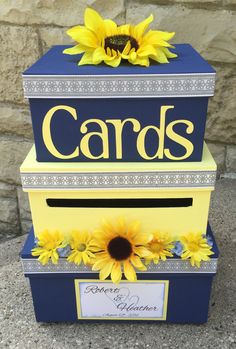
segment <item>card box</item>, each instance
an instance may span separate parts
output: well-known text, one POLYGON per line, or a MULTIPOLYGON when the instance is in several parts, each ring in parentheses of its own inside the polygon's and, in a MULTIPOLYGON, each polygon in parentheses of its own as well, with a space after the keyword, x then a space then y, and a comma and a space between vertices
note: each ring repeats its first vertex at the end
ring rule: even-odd
POLYGON ((199 324, 207 321, 210 296, 213 278, 217 269, 218 249, 209 225, 207 231, 213 241, 213 253, 210 261, 202 262, 200 268, 192 267, 188 260, 182 260, 178 257, 168 259, 164 262, 160 261, 157 265, 151 264, 146 272, 137 272, 138 280, 134 284, 124 280, 119 285, 115 285, 109 280, 102 282, 98 280, 98 274, 91 271, 91 268, 68 263, 65 258, 60 258, 57 266, 49 263, 43 267, 31 253, 34 243, 33 227, 27 238, 21 254, 21 259, 25 276, 29 279, 30 283, 36 320, 40 322, 76 322, 82 320, 133 320, 142 321, 146 320, 161 321, 172 323, 194 323, 199 324), (111 290, 107 295, 104 290, 111 290))
POLYGON ((21 175, 23 190, 28 192, 34 228, 36 236, 45 229, 62 231, 65 235, 76 229, 92 231, 99 228, 104 219, 113 222, 122 217, 129 222, 139 220, 144 231, 160 230, 175 234, 193 231, 206 231, 211 193, 214 188, 216 172, 216 165, 206 145, 205 144, 202 162, 162 163, 125 163, 121 164, 117 163, 40 163, 35 160, 35 148, 32 148, 21 167, 21 175))
POLYGON ((116 68, 109 67, 104 65, 92 66, 80 66, 76 65, 81 56, 69 56, 62 53, 66 46, 56 46, 52 48, 32 66, 23 73, 23 80, 25 96, 29 98, 36 149, 37 161, 44 162, 163 162, 201 161, 208 101, 208 98, 214 94, 215 71, 189 44, 177 44, 175 50, 179 57, 171 60, 169 64, 160 64, 154 63, 149 67, 133 66, 125 63, 116 68))

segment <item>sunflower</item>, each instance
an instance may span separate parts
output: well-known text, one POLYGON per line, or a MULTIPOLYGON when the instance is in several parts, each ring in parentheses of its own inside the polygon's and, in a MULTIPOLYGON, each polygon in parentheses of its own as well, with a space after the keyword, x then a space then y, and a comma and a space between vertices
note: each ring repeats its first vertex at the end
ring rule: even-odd
POLYGON ((100 280, 105 280, 110 274, 113 283, 119 283, 122 277, 122 270, 127 280, 132 281, 138 280, 136 274, 134 267, 143 271, 147 269, 140 258, 147 257, 150 253, 145 246, 150 240, 152 236, 146 233, 140 232, 140 224, 137 222, 127 225, 121 218, 115 226, 108 222, 104 222, 101 229, 94 233, 96 244, 100 252, 96 253, 95 262, 92 269, 96 271, 100 270, 99 276, 100 280))
POLYGON ((185 260, 190 258, 190 262, 192 266, 197 265, 195 266, 200 267, 200 262, 202 261, 206 261, 211 260, 209 256, 215 254, 211 251, 212 247, 207 242, 207 238, 202 235, 202 233, 187 233, 180 237, 180 240, 183 245, 183 253, 181 254, 181 258, 185 260))
POLYGON ((97 251, 96 247, 93 245, 93 241, 91 238, 91 234, 87 232, 74 231, 71 233, 71 237, 69 243, 71 248, 71 252, 67 259, 70 262, 72 262, 78 265, 80 265, 82 261, 85 265, 90 264, 91 260, 95 257, 94 256, 93 252, 97 251))
POLYGON ((159 260, 165 261, 167 256, 168 257, 172 257, 173 255, 170 250, 174 248, 174 243, 169 233, 157 232, 157 231, 152 234, 153 235, 152 240, 148 243, 147 247, 148 249, 151 253, 145 260, 146 264, 149 264, 153 260, 154 264, 158 264, 159 260))
POLYGON ((122 59, 128 60, 131 64, 146 66, 150 65, 149 59, 162 63, 168 63, 168 58, 178 57, 167 48, 174 48, 167 42, 176 34, 173 32, 167 32, 152 30, 146 31, 149 25, 153 20, 153 14, 146 19, 135 26, 128 24, 119 26, 113 21, 109 19, 103 19, 94 9, 86 8, 84 16, 84 22, 85 26, 76 26, 68 30, 67 33, 73 40, 77 42, 76 46, 64 50, 63 53, 72 55, 77 54, 84 53, 78 65, 93 64, 97 65, 103 62, 112 67, 117 67, 120 63, 122 59))
POLYGON ((63 248, 65 247, 66 243, 64 239, 64 237, 62 233, 58 231, 50 232, 46 230, 44 231, 38 235, 37 240, 37 247, 33 248, 31 251, 33 256, 39 256, 38 260, 39 260, 42 265, 43 265, 47 264, 49 260, 51 260, 53 264, 57 264, 59 258, 58 249, 63 248))

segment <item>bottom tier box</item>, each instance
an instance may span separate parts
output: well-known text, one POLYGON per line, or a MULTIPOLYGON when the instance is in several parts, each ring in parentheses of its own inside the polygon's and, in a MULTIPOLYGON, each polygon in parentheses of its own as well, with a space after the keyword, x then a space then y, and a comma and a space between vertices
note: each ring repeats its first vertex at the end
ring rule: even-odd
POLYGON ((209 225, 206 233, 211 236, 213 243, 212 251, 214 252, 210 261, 202 262, 200 268, 192 267, 188 260, 182 260, 178 257, 168 259, 164 262, 160 261, 157 265, 151 264, 146 272, 137 272, 138 279, 135 283, 123 279, 120 284, 113 284, 110 280, 102 281, 98 280, 98 273, 92 272, 90 268, 85 266, 77 266, 67 262, 65 258, 61 258, 56 266, 50 263, 45 266, 41 265, 36 258, 31 256, 31 250, 34 245, 34 232, 32 228, 27 238, 21 254, 22 263, 25 276, 29 278, 33 301, 36 320, 40 322, 78 322, 82 320, 98 321, 105 320, 159 321, 171 323, 193 323, 198 324, 207 322, 210 296, 213 278, 216 273, 219 252, 213 235, 209 225))

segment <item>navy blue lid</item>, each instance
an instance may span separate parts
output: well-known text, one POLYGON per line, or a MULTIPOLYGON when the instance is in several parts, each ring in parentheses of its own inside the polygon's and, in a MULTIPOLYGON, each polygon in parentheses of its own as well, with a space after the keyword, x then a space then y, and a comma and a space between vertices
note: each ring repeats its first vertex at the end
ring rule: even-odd
POLYGON ((190 44, 176 44, 174 49, 171 50, 176 53, 177 53, 178 57, 170 60, 170 64, 160 64, 153 61, 150 67, 135 66, 125 62, 116 68, 110 67, 104 64, 96 65, 92 65, 78 66, 77 63, 82 55, 71 55, 63 54, 62 51, 66 48, 71 47, 71 45, 58 45, 53 47, 35 63, 22 74, 25 75, 96 75, 124 75, 159 74, 182 74, 215 73, 215 71, 190 44))

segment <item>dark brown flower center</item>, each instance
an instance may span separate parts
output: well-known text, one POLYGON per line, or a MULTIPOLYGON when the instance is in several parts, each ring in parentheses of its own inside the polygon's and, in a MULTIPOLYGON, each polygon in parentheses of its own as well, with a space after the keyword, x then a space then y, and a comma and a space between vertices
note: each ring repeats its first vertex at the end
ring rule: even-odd
POLYGON ((128 41, 130 41, 131 46, 131 50, 133 48, 135 48, 136 51, 139 47, 137 42, 136 39, 128 35, 122 34, 124 35, 116 35, 105 38, 105 50, 107 50, 108 46, 110 49, 114 49, 116 51, 120 51, 118 52, 122 53, 128 41))
POLYGON ((129 258, 132 252, 132 247, 130 242, 126 239, 118 236, 111 240, 108 245, 108 251, 111 257, 118 261, 127 260, 125 259, 129 258))

